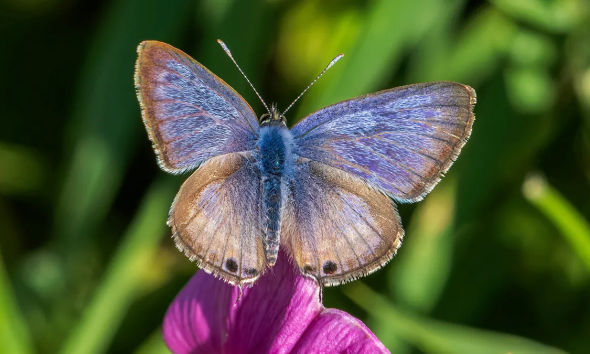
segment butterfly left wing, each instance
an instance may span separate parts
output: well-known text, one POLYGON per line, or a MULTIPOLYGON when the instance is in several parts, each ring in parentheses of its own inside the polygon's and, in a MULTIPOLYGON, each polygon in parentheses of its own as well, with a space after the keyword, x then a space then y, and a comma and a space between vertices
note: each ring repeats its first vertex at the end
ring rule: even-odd
POLYGON ((412 202, 420 200, 440 181, 441 177, 450 167, 470 135, 474 119, 473 108, 476 101, 475 91, 469 86, 451 82, 433 82, 395 88, 337 103, 309 115, 292 129, 294 140, 294 153, 299 156, 323 163, 358 176, 378 189, 401 202, 412 202))
POLYGON ((136 63, 135 84, 142 111, 142 118, 157 156, 160 167, 167 172, 180 173, 197 167, 209 158, 225 154, 254 150, 260 126, 253 110, 241 96, 221 79, 183 52, 165 43, 154 41, 144 41, 138 47, 138 58, 136 63))
POLYGON ((281 241, 298 265, 302 273, 313 277, 326 286, 337 285, 366 275, 380 268, 394 256, 402 241, 403 232, 398 215, 392 200, 386 195, 372 188, 360 178, 336 168, 300 157, 293 167, 293 179, 286 189, 287 200, 282 215, 281 241))
POLYGON ((260 214, 259 214, 261 182, 260 172, 251 154, 232 153, 209 159, 185 181, 177 195, 171 209, 168 223, 171 227, 176 245, 182 251, 201 268, 234 285, 240 285, 254 282, 262 273, 265 267, 265 259, 260 230, 260 214))

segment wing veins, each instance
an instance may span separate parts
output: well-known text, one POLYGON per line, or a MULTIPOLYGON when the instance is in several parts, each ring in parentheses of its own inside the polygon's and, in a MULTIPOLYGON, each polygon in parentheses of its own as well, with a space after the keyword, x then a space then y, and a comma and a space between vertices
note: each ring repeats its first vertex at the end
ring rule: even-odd
MULTIPOLYGON (((231 237, 231 232, 227 232, 227 236, 225 237, 224 248, 223 254, 221 258, 220 268, 223 270, 223 262, 225 259, 225 255, 227 250, 227 246, 229 241, 230 235, 231 237)), ((233 219, 233 213, 230 209, 229 218, 224 218, 223 220, 223 224, 224 226, 227 225, 228 221, 228 219, 231 220, 233 219)), ((221 229, 221 227, 218 228, 221 229)))
MULTIPOLYGON (((424 120, 416 119, 404 119, 404 121, 408 121, 413 122, 426 124, 430 125, 432 123, 443 125, 461 126, 466 126, 468 122, 456 121, 447 121, 440 119, 422 119, 424 120)), ((444 117, 442 116, 437 116, 440 117, 444 117)), ((453 117, 455 116, 451 116, 449 117, 453 117)))
POLYGON ((189 118, 203 116, 207 116, 209 115, 205 112, 203 111, 201 112, 183 115, 181 116, 176 116, 172 118, 164 120, 161 121, 163 122, 172 122, 189 118))
POLYGON ((413 132, 408 133, 399 131, 386 131, 379 134, 385 134, 385 133, 397 135, 408 135, 421 136, 433 139, 439 141, 443 142, 451 146, 455 146, 456 142, 449 141, 435 136, 433 135, 424 134, 413 132))
POLYGON ((394 161, 389 159, 386 155, 381 154, 377 152, 373 149, 358 140, 365 137, 357 137, 359 138, 354 138, 360 146, 364 148, 363 150, 378 156, 389 162, 390 162, 391 165, 396 166, 407 172, 413 173, 415 175, 421 178, 425 178, 425 177, 419 174, 415 171, 414 171, 407 166, 403 164, 399 164, 394 161))
POLYGON ((418 150, 410 148, 396 141, 387 139, 387 138, 380 135, 381 134, 376 134, 374 137, 377 139, 389 142, 390 143, 411 152, 424 157, 430 159, 439 165, 442 165, 441 162, 434 157, 426 154, 418 150))
MULTIPOLYGON (((347 164, 351 167, 356 167, 363 172, 368 173, 372 172, 361 165, 342 159, 343 164, 347 164)), ((383 178, 377 174, 372 174, 373 176, 382 181, 392 186, 394 189, 403 194, 407 194, 398 188, 391 182, 383 178)), ((319 161, 313 160, 319 163, 321 163, 330 167, 336 168, 347 173, 352 173, 337 166, 333 166, 327 163, 319 161)), ((318 146, 317 149, 330 153, 330 152, 318 146)), ((332 159, 328 161, 340 162, 340 160, 332 159)), ((366 179, 360 176, 358 177, 366 181, 366 179)))
MULTIPOLYGON (((368 222, 364 216, 355 208, 352 207, 348 202, 348 200, 345 200, 346 204, 353 210, 354 210, 357 215, 365 222, 365 224, 371 228, 375 234, 377 234, 382 241, 386 242, 386 238, 385 240, 382 235, 374 228, 372 224, 368 222)), ((385 219, 389 221, 391 221, 390 219, 384 218, 385 219)))
POLYGON ((194 134, 198 134, 203 133, 212 129, 215 127, 222 126, 221 124, 211 124, 204 127, 199 130, 198 129, 190 131, 183 135, 175 137, 175 138, 169 140, 163 139, 161 140, 165 143, 170 144, 184 139, 194 134))
MULTIPOLYGON (((314 203, 316 210, 321 211, 322 217, 323 215, 322 219, 326 219, 326 215, 325 211, 317 201, 314 201, 314 203)), ((318 255, 317 259, 318 263, 318 273, 320 278, 322 278, 321 275, 321 267, 320 262, 319 251, 317 251, 317 247, 316 246, 316 251, 318 255)), ((336 247, 334 247, 334 251, 339 263, 341 267, 343 266, 338 251, 336 247)), ((322 191, 318 188, 317 189, 317 184, 316 182, 314 188, 317 193, 317 195, 321 194, 322 191)), ((325 228, 321 227, 322 233, 323 235, 325 232, 325 228)), ((315 199, 317 198, 311 198, 313 199, 311 200, 315 199)), ((333 221, 332 224, 334 224, 333 221)))
MULTIPOLYGON (((351 141, 356 140, 360 138, 373 138, 384 134, 407 135, 411 135, 422 136, 434 139, 435 140, 441 141, 451 145, 455 145, 455 142, 450 141, 440 138, 436 137, 433 135, 422 134, 413 132, 409 132, 397 130, 382 130, 377 133, 370 135, 365 135, 358 137, 341 136, 332 138, 324 139, 317 139, 320 140, 328 140, 328 142, 339 141, 351 141)), ((458 139, 461 138, 451 133, 448 134, 458 139)))
MULTIPOLYGON (((415 110, 427 108, 448 107, 465 107, 461 104, 454 104, 442 105, 438 105, 430 106, 427 105, 407 108, 395 109, 390 110, 388 114, 374 114, 372 110, 366 110, 360 111, 355 113, 355 115, 363 114, 368 112, 370 116, 389 116, 394 114, 398 112, 402 112, 415 110)), ((330 123, 336 123, 341 119, 345 119, 351 115, 344 115, 338 118, 331 120, 327 120, 316 125, 308 129, 308 130, 294 138, 301 138, 308 134, 313 130, 325 124, 330 123)), ((334 106, 338 105, 340 103, 337 103, 332 106, 327 107, 318 111, 307 116, 300 122, 303 123, 306 119, 315 114, 334 106)), ((470 96, 464 96, 468 98, 470 96)), ((346 100, 342 102, 347 102, 346 100)))
MULTIPOLYGON (((198 212, 191 216, 189 220, 186 222, 186 226, 183 228, 181 232, 184 232, 188 226, 192 221, 194 218, 201 214, 200 210, 202 210, 211 203, 211 199, 208 199, 201 209, 200 207, 198 212)), ((218 190, 222 188, 229 178, 229 177, 224 179, 220 178, 210 182, 208 185, 209 185, 215 181, 217 181, 222 180, 219 186, 218 190)), ((246 166, 242 166, 232 174, 232 175, 242 170, 246 166)))
MULTIPOLYGON (((201 261, 209 263, 213 265, 213 263, 211 262, 207 262, 205 256, 208 254, 212 244, 220 228, 216 228, 213 234, 210 238, 207 248, 203 254, 202 258, 201 256, 201 261)), ((225 215, 225 213, 222 213, 222 215, 225 215)))
POLYGON ((311 128, 307 131, 300 135, 296 137, 293 138, 296 139, 302 138, 306 135, 310 133, 314 130, 325 124, 329 123, 330 121, 331 120, 326 120, 326 121, 319 124, 311 128))
MULTIPOLYGON (((386 241, 382 236, 365 218, 360 212, 349 203, 348 199, 341 197, 341 200, 363 220, 367 226, 369 226, 378 236, 382 241, 386 241)), ((358 237, 362 239, 369 250, 375 257, 376 255, 368 243, 357 230, 353 223, 348 223, 353 229, 358 236, 358 237)), ((362 261, 361 263, 353 248, 353 252, 359 261, 359 265, 363 266, 362 261)), ((330 190, 338 194, 334 187, 330 185, 330 190)), ((352 249, 352 244, 351 247, 352 249)))
POLYGON ((415 175, 421 179, 426 179, 426 177, 422 175, 410 168, 406 165, 401 163, 402 162, 398 163, 391 159, 389 157, 378 152, 366 145, 361 142, 359 142, 361 146, 365 147, 367 151, 376 155, 382 158, 386 161, 390 162, 391 165, 396 166, 407 172, 411 173, 415 175))
MULTIPOLYGON (((230 106, 234 108, 238 114, 242 116, 242 117, 246 122, 248 126, 255 135, 257 133, 252 126, 249 121, 241 110, 230 102, 226 97, 217 90, 205 84, 206 83, 202 80, 202 84, 195 80, 185 76, 178 72, 164 66, 156 64, 151 64, 165 70, 171 73, 175 73, 179 76, 186 79, 190 82, 192 82, 198 86, 204 87, 214 92, 226 102, 230 106)), ((179 86, 172 84, 166 84, 179 88, 179 86)), ((248 105, 243 98, 241 98, 238 93, 238 98, 240 98, 248 105)), ((194 76, 198 79, 201 79, 196 75, 194 76)), ((217 82, 214 75, 213 79, 217 82)), ((201 110, 206 111, 202 107, 201 110)), ((192 71, 190 67, 188 69, 192 71)), ((185 102, 184 100, 179 102, 185 102)), ((230 86, 226 84, 228 87, 230 86)))
MULTIPOLYGON (((299 225, 300 216, 299 208, 294 207, 294 212, 296 216, 295 216, 297 220, 297 225, 299 225)), ((318 252, 317 246, 315 243, 313 244, 310 243, 311 247, 315 252, 311 254, 316 254, 317 256, 318 252)), ((316 256, 316 268, 318 271, 318 275, 320 274, 319 261, 319 257, 316 256)), ((295 201, 295 196, 296 195, 295 188, 291 185, 291 192, 295 201)), ((301 242, 303 243, 303 237, 302 232, 298 229, 301 242)))
MULTIPOLYGON (((356 259, 360 267, 364 266, 359 257, 355 251, 353 246, 350 240, 344 231, 343 227, 339 226, 341 225, 336 225, 335 221, 331 220, 333 225, 339 230, 341 234, 343 234, 345 239, 356 259)), ((336 191, 331 186, 330 191, 332 191, 338 197, 342 200, 344 200, 337 191, 336 191)), ((333 210, 334 205, 333 201, 331 204, 333 210)))

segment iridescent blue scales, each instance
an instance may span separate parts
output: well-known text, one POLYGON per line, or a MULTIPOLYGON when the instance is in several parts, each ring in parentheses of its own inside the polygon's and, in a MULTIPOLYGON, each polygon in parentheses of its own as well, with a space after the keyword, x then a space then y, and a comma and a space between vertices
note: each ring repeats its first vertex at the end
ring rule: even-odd
POLYGON ((402 241, 403 231, 394 202, 412 202, 420 200, 434 187, 456 158, 469 136, 474 119, 475 92, 468 86, 451 82, 434 82, 395 88, 341 102, 313 113, 289 130, 282 115, 274 109, 259 121, 251 108, 236 91, 183 52, 164 43, 149 41, 140 44, 135 79, 144 122, 162 168, 172 174, 197 169, 182 186, 171 208, 169 221, 177 247, 200 267, 234 285, 250 284, 275 263, 279 248, 283 248, 304 275, 315 278, 322 285, 337 285, 371 273, 381 267, 394 256, 402 241))

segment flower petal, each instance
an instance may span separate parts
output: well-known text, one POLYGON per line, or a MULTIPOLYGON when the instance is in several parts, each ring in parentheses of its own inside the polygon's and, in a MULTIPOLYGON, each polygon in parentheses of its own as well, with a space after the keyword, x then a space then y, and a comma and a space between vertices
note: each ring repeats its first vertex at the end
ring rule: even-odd
POLYGON ((268 353, 315 352, 357 352, 382 353, 387 351, 378 340, 362 322, 342 311, 323 308, 319 300, 320 288, 314 280, 303 277, 291 261, 289 255, 281 251, 275 266, 268 270, 252 287, 244 289, 242 296, 238 301, 239 289, 223 282, 202 271, 198 272, 181 291, 169 308, 163 324, 164 341, 174 354, 218 353, 268 353))
POLYGON ((292 264, 287 254, 280 252, 277 263, 251 287, 244 289, 242 297, 237 301, 240 290, 200 270, 183 289, 170 306, 166 315, 163 326, 163 336, 170 350, 175 353, 223 352, 234 353, 267 352, 289 352, 309 325, 313 321, 323 308, 319 302, 319 287, 313 280, 302 277, 292 264))
POLYGON ((228 332, 228 319, 232 306, 237 299, 237 291, 231 286, 200 270, 187 284, 177 296, 168 309, 163 325, 163 338, 169 349, 174 353, 222 353, 223 344, 228 332))
POLYGON ((233 328, 226 347, 229 353, 264 353, 268 352, 281 353, 289 353, 291 348, 295 345, 308 326, 316 317, 323 308, 319 301, 319 287, 315 281, 302 277, 299 272, 292 264, 287 253, 281 252, 275 265, 250 288, 244 290, 243 296, 236 307, 233 328))
POLYGON ((336 309, 324 309, 320 315, 310 325, 307 330, 291 353, 390 353, 373 333, 360 321, 347 313, 336 309))

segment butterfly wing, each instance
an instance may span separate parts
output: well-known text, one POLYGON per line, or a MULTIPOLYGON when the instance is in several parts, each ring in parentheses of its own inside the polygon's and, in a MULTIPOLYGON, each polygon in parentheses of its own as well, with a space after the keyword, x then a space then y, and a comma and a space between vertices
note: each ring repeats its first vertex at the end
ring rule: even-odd
POLYGON ((259 213, 261 182, 260 172, 250 154, 233 153, 209 159, 185 181, 177 195, 171 209, 169 221, 177 247, 191 259, 196 261, 199 267, 235 285, 254 282, 262 273, 265 263, 264 251, 260 234, 260 217, 259 213))
POLYGON ((412 202, 420 200, 439 182, 443 174, 448 170, 469 137, 474 119, 473 108, 476 101, 475 91, 469 86, 451 82, 432 82, 401 87, 383 91, 338 103, 311 114, 292 129, 295 145, 294 154, 332 166, 362 178, 373 186, 401 202, 412 202))
POLYGON ((258 121, 252 109, 242 97, 223 81, 197 62, 181 51, 167 44, 155 41, 145 41, 139 45, 135 76, 135 84, 142 111, 142 117, 162 169, 168 172, 177 173, 196 168, 203 162, 212 157, 229 153, 253 150, 259 131, 258 121))
POLYGON ((359 177, 330 166, 303 158, 299 158, 293 167, 293 178, 287 192, 288 200, 283 211, 281 239, 283 244, 291 253, 302 273, 314 277, 323 285, 337 285, 368 274, 378 269, 393 257, 402 241, 403 232, 398 215, 392 200, 386 195, 372 188, 359 177))

